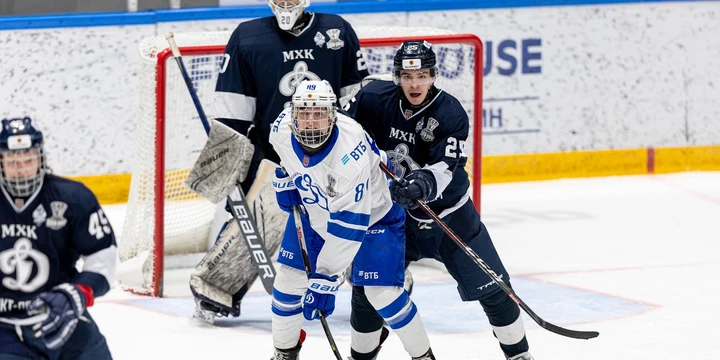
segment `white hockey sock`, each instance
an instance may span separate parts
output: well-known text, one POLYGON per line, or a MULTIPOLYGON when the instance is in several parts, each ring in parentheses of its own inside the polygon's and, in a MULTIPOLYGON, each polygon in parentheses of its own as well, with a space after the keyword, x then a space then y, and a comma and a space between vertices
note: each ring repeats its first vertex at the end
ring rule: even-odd
POLYGON ((504 345, 513 345, 518 343, 522 340, 525 335, 525 331, 522 316, 518 316, 518 318, 512 323, 506 326, 492 326, 494 332, 499 342, 504 345))
POLYGON ((385 320, 401 340, 405 349, 411 357, 417 357, 426 353, 430 347, 429 340, 420 316, 414 303, 410 299, 408 294, 402 287, 370 286, 365 286, 365 292, 369 301, 378 312, 385 320))
POLYGON ((381 333, 381 329, 373 332, 367 333, 363 333, 359 332, 354 329, 351 329, 351 348, 357 352, 364 354, 369 353, 375 350, 378 346, 380 341, 381 333))
POLYGON ((304 272, 282 265, 278 269, 273 288, 272 314, 272 327, 273 345, 279 349, 289 349, 295 347, 298 343, 304 318, 302 314, 302 300, 307 288, 307 277, 304 272))

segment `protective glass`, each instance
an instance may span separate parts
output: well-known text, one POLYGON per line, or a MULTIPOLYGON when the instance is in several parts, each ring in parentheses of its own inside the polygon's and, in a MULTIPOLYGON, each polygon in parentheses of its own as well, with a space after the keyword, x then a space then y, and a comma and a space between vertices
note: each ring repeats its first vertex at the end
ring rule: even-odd
POLYGON ((5 151, 0 153, 1 183, 9 194, 16 197, 27 197, 33 194, 42 181, 45 171, 45 161, 44 152, 40 149, 34 149, 18 151, 5 151))

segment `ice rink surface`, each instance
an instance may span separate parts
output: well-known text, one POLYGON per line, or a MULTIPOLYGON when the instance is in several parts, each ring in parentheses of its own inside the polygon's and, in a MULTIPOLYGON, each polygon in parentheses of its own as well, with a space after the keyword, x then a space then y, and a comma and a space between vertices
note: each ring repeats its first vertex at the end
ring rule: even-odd
MULTIPOLYGON (((528 317, 524 317, 532 353, 536 360, 591 359, 720 360, 720 348, 717 344, 720 320, 720 172, 689 172, 676 174, 561 180, 507 184, 485 185, 482 192, 482 217, 508 270, 517 293, 536 313, 549 322, 574 329, 600 331, 600 336, 590 341, 565 338, 542 329, 528 317)), ((155 299, 131 295, 117 288, 98 300, 90 311, 104 334, 116 359, 269 359, 272 353, 270 298, 257 283, 243 302, 241 318, 220 320, 214 328, 194 327, 190 319, 193 309, 187 283, 189 271, 173 271, 166 276, 166 288, 174 297, 155 299)), ((412 296, 426 325, 436 358, 445 360, 504 359, 479 303, 461 303, 451 277, 435 266, 413 266, 415 290, 412 296)), ((349 290, 345 286, 338 295, 336 312, 328 319, 341 353, 349 357, 349 290)), ((309 335, 300 353, 303 360, 334 358, 318 322, 306 323, 305 328, 309 335)), ((397 337, 391 334, 380 353, 379 359, 409 359, 397 337)), ((104 206, 116 231, 121 231, 125 205, 104 206)))

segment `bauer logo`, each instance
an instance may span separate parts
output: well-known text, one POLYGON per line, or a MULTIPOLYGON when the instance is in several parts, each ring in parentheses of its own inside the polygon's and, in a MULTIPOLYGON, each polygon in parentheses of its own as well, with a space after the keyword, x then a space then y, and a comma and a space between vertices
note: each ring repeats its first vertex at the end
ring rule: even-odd
POLYGON ((339 285, 334 286, 328 285, 323 285, 318 283, 314 283, 309 287, 320 292, 335 292, 339 289, 339 285))

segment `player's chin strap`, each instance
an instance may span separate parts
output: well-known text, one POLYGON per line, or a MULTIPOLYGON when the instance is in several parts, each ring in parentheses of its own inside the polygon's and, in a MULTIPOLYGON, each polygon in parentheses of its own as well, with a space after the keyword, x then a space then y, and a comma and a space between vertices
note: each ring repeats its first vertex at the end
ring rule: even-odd
MULTIPOLYGON (((545 329, 560 335, 577 339, 589 339, 597 337, 600 334, 596 331, 580 331, 563 328, 545 321, 536 314, 491 268, 466 243, 456 235, 452 229, 444 223, 440 217, 423 201, 415 200, 418 206, 442 229, 445 234, 463 250, 481 269, 489 277, 521 308, 539 325, 545 329)), ((386 164, 381 162, 379 166, 394 182, 401 180, 388 168, 386 164)))

